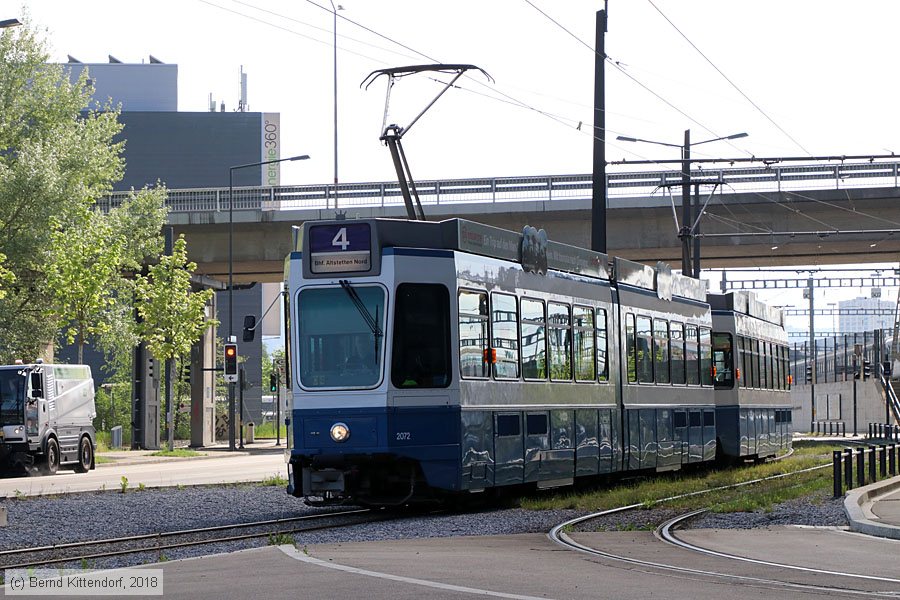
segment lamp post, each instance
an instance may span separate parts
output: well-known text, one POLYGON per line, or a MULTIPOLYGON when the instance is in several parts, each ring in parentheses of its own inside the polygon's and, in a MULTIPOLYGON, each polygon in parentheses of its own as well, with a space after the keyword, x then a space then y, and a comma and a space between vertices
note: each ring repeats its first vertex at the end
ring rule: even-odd
MULTIPOLYGON (((234 171, 241 169, 291 161, 310 159, 309 155, 298 155, 292 157, 237 165, 229 167, 229 218, 228 241, 228 334, 229 340, 234 339, 233 305, 233 222, 234 190, 233 179, 234 171)), ((234 420, 235 394, 234 383, 229 383, 229 450, 235 451, 235 425, 234 420)))
POLYGON ((691 184, 690 177, 690 147, 722 140, 730 140, 747 137, 747 133, 739 133, 692 143, 690 139, 690 129, 684 131, 684 143, 680 145, 625 136, 617 136, 617 141, 639 142, 671 147, 680 148, 682 156, 682 223, 678 236, 682 245, 682 274, 699 278, 699 260, 695 270, 691 267, 691 243, 692 235, 690 201, 691 197, 690 188, 691 184))
POLYGON ((19 20, 15 18, 10 18, 12 19, 7 19, 0 21, 0 28, 5 28, 17 26, 23 25, 19 20))
POLYGON ((337 67, 337 10, 343 10, 343 6, 339 4, 335 5, 333 0, 330 0, 333 14, 333 91, 334 149, 334 183, 335 209, 338 209, 338 90, 337 67))

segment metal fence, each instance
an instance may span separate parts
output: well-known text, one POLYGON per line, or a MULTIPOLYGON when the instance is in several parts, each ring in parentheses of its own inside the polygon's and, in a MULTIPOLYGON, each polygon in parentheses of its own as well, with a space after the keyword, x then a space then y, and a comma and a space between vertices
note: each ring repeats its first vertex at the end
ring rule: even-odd
POLYGON ((887 345, 884 340, 890 332, 880 329, 872 331, 845 334, 829 338, 816 339, 812 345, 807 341, 800 343, 794 343, 791 347, 791 362, 794 385, 813 383, 827 383, 851 381, 854 376, 854 349, 857 344, 862 347, 862 353, 856 364, 857 371, 865 360, 873 367, 872 376, 878 376, 877 366, 883 361, 887 360, 887 345), (811 374, 813 381, 807 379, 811 374))
MULTIPOLYGON (((860 163, 821 164, 693 170, 690 181, 706 185, 718 184, 720 193, 773 192, 861 187, 898 187, 899 163, 860 163)), ((590 174, 578 175, 526 176, 421 181, 416 183, 421 202, 427 205, 478 203, 496 204, 514 201, 546 201, 589 199, 592 193, 592 178, 590 174)), ((402 206, 404 202, 397 182, 364 183, 263 187, 234 188, 234 210, 322 209, 402 206)), ((610 198, 643 197, 666 194, 669 187, 679 196, 682 173, 678 170, 607 173, 608 194, 610 198)), ((172 212, 208 212, 229 210, 229 188, 168 189, 168 204, 172 212)), ((100 201, 103 210, 117 206, 129 196, 129 192, 116 192, 100 201)))

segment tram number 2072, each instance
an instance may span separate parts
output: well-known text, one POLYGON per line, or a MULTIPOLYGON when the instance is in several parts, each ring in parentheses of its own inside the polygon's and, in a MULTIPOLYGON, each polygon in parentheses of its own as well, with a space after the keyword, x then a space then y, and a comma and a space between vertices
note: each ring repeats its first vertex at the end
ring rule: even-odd
POLYGON ((411 432, 396 432, 396 440, 399 441, 408 441, 412 439, 411 432))

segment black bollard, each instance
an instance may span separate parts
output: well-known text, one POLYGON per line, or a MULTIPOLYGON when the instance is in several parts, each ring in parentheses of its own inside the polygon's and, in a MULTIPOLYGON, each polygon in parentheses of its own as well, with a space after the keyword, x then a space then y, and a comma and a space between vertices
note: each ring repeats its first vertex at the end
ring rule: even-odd
POLYGON ((845 456, 844 460, 845 470, 845 486, 848 490, 853 488, 853 450, 847 447, 844 451, 845 456))
POLYGON ((879 446, 879 472, 881 478, 887 478, 887 446, 883 444, 879 446))
POLYGON ((842 454, 840 450, 833 450, 833 494, 834 498, 838 498, 843 495, 842 480, 842 465, 841 467, 842 454))
POLYGON ((877 480, 876 475, 876 446, 868 446, 869 460, 868 466, 869 478, 869 483, 873 483, 877 480))
POLYGON ((865 486, 866 482, 865 477, 866 477, 865 470, 865 449, 861 448, 858 453, 856 457, 857 461, 856 470, 857 487, 861 487, 865 486))
POLYGON ((891 478, 897 474, 896 469, 896 445, 892 443, 888 446, 888 467, 891 478))

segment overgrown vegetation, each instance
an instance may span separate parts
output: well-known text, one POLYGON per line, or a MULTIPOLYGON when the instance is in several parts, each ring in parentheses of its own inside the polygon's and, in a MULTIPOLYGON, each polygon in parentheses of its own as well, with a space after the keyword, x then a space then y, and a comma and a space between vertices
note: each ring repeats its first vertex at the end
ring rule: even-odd
POLYGON ((202 453, 190 449, 182 448, 176 448, 172 450, 164 449, 153 453, 149 456, 162 457, 193 457, 202 456, 202 453))
POLYGON ((288 485, 288 480, 280 475, 276 474, 269 477, 265 478, 261 481, 261 486, 284 487, 288 485))
POLYGON ((627 505, 642 505, 646 508, 657 506, 659 500, 680 495, 712 490, 707 493, 665 503, 666 507, 682 510, 708 508, 715 512, 770 510, 774 505, 791 499, 815 494, 831 488, 831 471, 826 468, 727 490, 715 490, 721 487, 828 464, 834 446, 809 443, 796 445, 792 456, 780 461, 756 465, 695 473, 678 473, 625 482, 612 486, 583 491, 534 496, 522 499, 521 507, 533 510, 568 509, 599 511, 627 505))
POLYGON ((285 533, 279 533, 275 534, 269 534, 268 540, 269 545, 294 545, 295 541, 292 535, 285 533))

